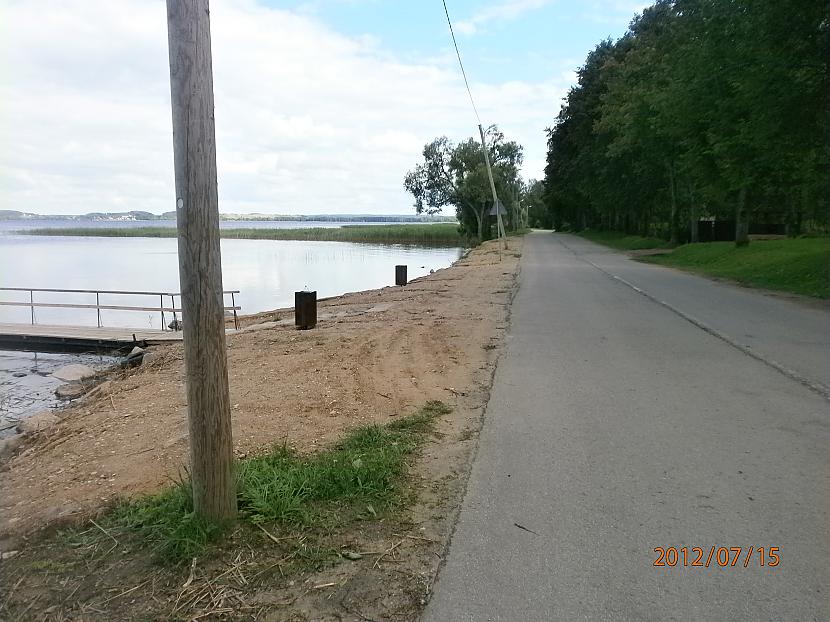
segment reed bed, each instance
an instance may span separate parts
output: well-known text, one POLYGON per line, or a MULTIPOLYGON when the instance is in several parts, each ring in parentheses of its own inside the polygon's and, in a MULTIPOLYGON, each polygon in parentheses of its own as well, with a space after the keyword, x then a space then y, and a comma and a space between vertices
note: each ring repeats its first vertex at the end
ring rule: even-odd
MULTIPOLYGON (((466 242, 465 238, 459 234, 457 225, 452 223, 432 224, 376 225, 350 225, 334 228, 294 228, 290 229, 266 228, 229 228, 220 230, 220 237, 229 239, 333 241, 380 244, 394 244, 440 246, 464 246, 466 242)), ((177 232, 174 227, 124 227, 102 228, 78 227, 76 228, 44 228, 21 231, 21 234, 41 236, 117 237, 176 238, 177 232)))

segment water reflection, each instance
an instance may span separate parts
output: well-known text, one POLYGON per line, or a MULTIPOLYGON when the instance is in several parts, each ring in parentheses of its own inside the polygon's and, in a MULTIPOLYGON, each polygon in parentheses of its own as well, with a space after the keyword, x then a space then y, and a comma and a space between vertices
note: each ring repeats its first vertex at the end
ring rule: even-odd
MULTIPOLYGON (((293 292, 307 288, 317 290, 319 298, 394 284, 394 265, 407 264, 410 279, 450 265, 460 256, 461 248, 430 248, 326 242, 225 239, 221 241, 224 288, 242 291, 236 300, 245 314, 293 305, 293 292)), ((41 237, 0 235, 0 286, 75 289, 129 290, 179 292, 176 239, 124 238, 41 237)), ((96 310, 36 308, 36 322, 42 324, 71 324, 96 326, 96 310)), ((100 317, 104 326, 161 327, 160 314, 150 312, 125 312, 103 310, 100 317)), ((95 295, 35 293, 35 301, 95 304, 95 295)), ((159 306, 159 297, 127 297, 110 295, 101 297, 101 304, 141 306, 159 306)), ((31 322, 29 308, 0 307, 0 322, 31 322)), ((28 301, 28 293, 0 292, 1 300, 28 301)))

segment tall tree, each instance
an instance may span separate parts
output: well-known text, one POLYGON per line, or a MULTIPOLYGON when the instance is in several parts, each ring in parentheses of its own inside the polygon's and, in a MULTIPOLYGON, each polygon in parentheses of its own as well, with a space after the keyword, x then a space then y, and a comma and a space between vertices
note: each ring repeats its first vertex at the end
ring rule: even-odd
POLYGON ((527 226, 548 229, 553 228, 553 221, 551 212, 545 202, 545 192, 544 183, 540 180, 531 179, 523 190, 521 196, 521 204, 527 215, 527 226))
POLYGON ((736 234, 744 237, 753 219, 776 223, 785 220, 794 233, 805 223, 816 229, 830 225, 830 122, 830 17, 830 4, 827 0, 762 2, 758 0, 659 0, 632 21, 627 33, 617 42, 603 41, 589 54, 548 135, 548 160, 545 175, 545 198, 557 226, 600 227, 662 235, 674 241, 695 237, 695 225, 701 216, 736 220, 736 234))
MULTIPOLYGON (((415 197, 415 211, 420 214, 434 214, 449 206, 454 207, 463 232, 478 241, 490 238, 489 213, 492 203, 492 198, 483 150, 479 140, 471 137, 455 146, 447 137, 440 137, 425 146, 423 152, 424 161, 406 174, 403 187, 415 197)), ((500 197, 508 198, 513 195, 513 189, 521 184, 519 169, 523 160, 522 147, 514 141, 506 141, 503 133, 494 125, 486 129, 485 136, 497 192, 500 197)))

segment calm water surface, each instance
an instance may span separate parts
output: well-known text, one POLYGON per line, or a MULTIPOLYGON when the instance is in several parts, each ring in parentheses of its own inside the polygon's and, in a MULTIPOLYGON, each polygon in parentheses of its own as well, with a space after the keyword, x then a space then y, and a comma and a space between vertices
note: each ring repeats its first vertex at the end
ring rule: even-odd
POLYGON ((14 434, 16 424, 22 419, 37 412, 60 405, 53 391, 64 382, 49 375, 64 365, 79 363, 89 366, 96 370, 106 369, 117 362, 117 358, 97 355, 53 354, 0 351, 0 438, 14 434))
MULTIPOLYGON (((240 291, 235 300, 245 314, 293 305, 294 292, 305 289, 316 290, 319 298, 394 284, 394 265, 406 264, 411 279, 448 266, 460 257, 460 248, 434 248, 330 242, 255 240, 227 240, 221 242, 224 289, 240 291)), ((6 222, 0 234, 0 287, 18 287, 179 292, 177 245, 176 239, 144 238, 47 237, 15 235, 6 222)), ((35 321, 42 324, 97 325, 96 310, 36 308, 35 321)), ((161 319, 159 313, 106 311, 101 314, 103 326, 160 327, 161 319)), ((101 304, 141 306, 159 306, 159 297, 102 295, 101 304)), ((95 304, 95 295, 76 295, 35 293, 35 302, 69 302, 81 304, 95 304)), ((31 322, 31 309, 1 306, 0 322, 31 322)), ((26 301, 28 293, 0 292, 0 301, 26 301)), ((121 226, 125 223, 107 223, 108 226, 121 226)))

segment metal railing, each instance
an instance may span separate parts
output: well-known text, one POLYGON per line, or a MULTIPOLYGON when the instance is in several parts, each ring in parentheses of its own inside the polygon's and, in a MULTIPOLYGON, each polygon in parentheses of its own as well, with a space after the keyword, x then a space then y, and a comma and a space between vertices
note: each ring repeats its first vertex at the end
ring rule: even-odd
MULTIPOLYGON (((35 308, 58 308, 95 309, 97 313, 97 327, 102 327, 101 310, 129 311, 147 311, 160 312, 162 330, 168 330, 168 326, 165 319, 165 312, 173 314, 173 326, 179 326, 178 314, 182 313, 182 309, 176 306, 176 298, 181 296, 181 293, 106 290, 59 289, 46 288, 28 288, 0 287, 0 291, 21 292, 28 292, 30 301, 0 301, 0 306, 30 307, 31 311, 31 324, 35 324, 35 308), (159 296, 160 306, 137 306, 106 304, 101 305, 101 295, 114 295, 159 296), (46 293, 75 294, 95 294, 95 304, 35 302, 35 292, 46 293), (170 298, 170 306, 165 306, 165 298, 170 298)), ((242 309, 235 302, 235 296, 240 290, 223 291, 223 300, 226 295, 231 295, 231 305, 223 307, 225 311, 231 311, 233 316, 235 329, 239 327, 237 311, 242 309)))

